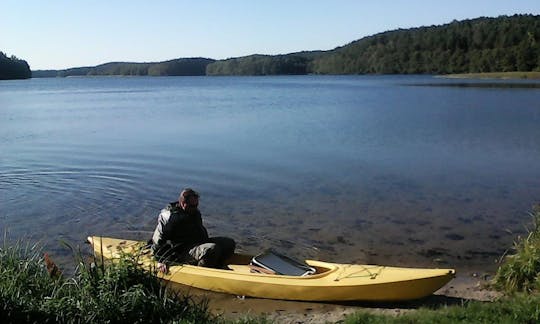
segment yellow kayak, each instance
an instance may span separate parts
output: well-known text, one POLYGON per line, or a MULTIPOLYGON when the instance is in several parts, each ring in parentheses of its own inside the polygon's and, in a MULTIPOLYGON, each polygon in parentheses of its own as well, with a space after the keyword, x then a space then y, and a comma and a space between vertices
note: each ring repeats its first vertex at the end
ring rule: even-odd
MULTIPOLYGON (((434 269, 406 268, 371 265, 341 264, 310 260, 304 261, 316 270, 314 274, 302 276, 281 275, 261 273, 254 273, 249 264, 251 256, 236 255, 229 260, 228 270, 207 268, 190 265, 171 266, 167 274, 157 273, 161 279, 206 290, 244 296, 273 299, 307 301, 401 301, 417 299, 431 295, 455 277, 455 269, 434 269)), ((96 258, 115 259, 126 253, 132 254, 137 253, 140 266, 148 270, 155 270, 157 264, 149 249, 144 248, 145 242, 94 236, 87 238, 92 245, 96 258)))

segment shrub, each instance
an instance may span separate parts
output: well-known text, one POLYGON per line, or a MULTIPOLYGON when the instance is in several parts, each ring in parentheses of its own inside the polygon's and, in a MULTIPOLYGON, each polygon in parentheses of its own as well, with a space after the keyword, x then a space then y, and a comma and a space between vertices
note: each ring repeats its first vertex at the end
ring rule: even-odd
POLYGON ((493 284, 496 288, 507 292, 524 291, 531 291, 540 288, 540 205, 534 207, 532 212, 533 222, 533 227, 526 237, 519 237, 514 244, 515 254, 504 256, 504 262, 499 268, 494 278, 493 284))
POLYGON ((188 296, 183 296, 167 290, 152 273, 146 272, 137 267, 137 260, 132 257, 126 256, 114 263, 98 266, 84 262, 79 253, 76 257, 79 266, 74 275, 68 278, 52 277, 47 270, 43 261, 41 249, 36 246, 23 246, 20 242, 10 247, 4 242, 0 252, 0 322, 5 323, 132 323, 209 323, 218 320, 209 313, 205 302, 196 303, 188 296))

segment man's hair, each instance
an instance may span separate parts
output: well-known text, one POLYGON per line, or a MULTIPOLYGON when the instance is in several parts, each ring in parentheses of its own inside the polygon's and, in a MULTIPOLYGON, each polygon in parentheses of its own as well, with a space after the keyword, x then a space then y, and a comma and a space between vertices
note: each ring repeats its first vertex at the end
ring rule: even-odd
POLYGON ((194 197, 199 198, 199 193, 194 190, 190 188, 184 188, 180 194, 179 198, 179 202, 182 203, 189 199, 190 197, 194 197))

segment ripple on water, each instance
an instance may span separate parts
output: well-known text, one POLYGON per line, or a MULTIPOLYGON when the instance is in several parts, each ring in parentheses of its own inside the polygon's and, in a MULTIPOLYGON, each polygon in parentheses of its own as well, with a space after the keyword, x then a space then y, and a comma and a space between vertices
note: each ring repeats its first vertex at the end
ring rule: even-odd
POLYGON ((311 76, 304 78, 207 79, 179 78, 91 78, 36 80, 0 92, 13 104, 2 106, 0 134, 0 226, 23 236, 49 237, 56 247, 58 237, 77 241, 89 234, 147 238, 155 223, 158 210, 175 198, 182 186, 193 186, 201 191, 204 219, 212 234, 234 236, 240 247, 255 253, 265 247, 277 247, 296 257, 311 257, 339 261, 387 263, 392 255, 403 265, 433 265, 433 259, 492 264, 492 253, 508 247, 530 217, 525 212, 539 197, 538 91, 522 89, 404 87, 391 77, 380 78, 311 76), (33 93, 36 83, 44 87, 45 92, 33 93), (320 85, 324 91, 313 90, 313 81, 320 85))

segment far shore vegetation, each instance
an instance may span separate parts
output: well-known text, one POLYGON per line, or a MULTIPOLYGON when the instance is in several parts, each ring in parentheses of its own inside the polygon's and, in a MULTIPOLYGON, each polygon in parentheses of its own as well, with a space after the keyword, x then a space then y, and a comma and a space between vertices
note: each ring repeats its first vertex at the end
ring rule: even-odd
MULTIPOLYGON (((61 70, 35 70, 31 72, 31 77, 107 76, 194 76, 247 75, 251 76, 264 75, 305 75, 309 74, 326 75, 392 74, 466 75, 470 78, 476 77, 485 78, 487 73, 496 73, 487 77, 499 78, 498 74, 503 73, 501 78, 537 78, 534 73, 540 73, 540 15, 525 14, 492 18, 484 17, 459 21, 453 21, 448 24, 387 31, 360 39, 329 51, 307 51, 278 55, 252 55, 222 60, 216 60, 209 58, 182 58, 161 62, 148 63, 112 62, 90 67, 78 67, 61 70), (532 74, 522 74, 525 72, 535 72, 532 74)), ((4 55, 0 59, 0 78, 30 78, 30 72, 27 62, 13 57, 9 59, 4 55), (16 74, 10 74, 13 69, 17 70, 16 74)))
POLYGON ((540 71, 533 72, 533 71, 526 72, 522 72, 516 71, 518 72, 496 72, 474 73, 454 74, 442 75, 443 78, 468 79, 540 79, 540 71))
MULTIPOLYGON (((115 263, 103 265, 99 260, 85 260, 80 252, 74 254, 78 268, 74 275, 62 275, 52 262, 44 260, 43 252, 38 246, 20 242, 9 244, 6 237, 0 251, 0 322, 6 323, 257 323, 270 321, 262 317, 250 318, 247 314, 242 319, 233 321, 212 314, 204 301, 195 301, 189 296, 180 295, 159 282, 155 274, 141 270, 137 265, 136 256, 126 256, 115 263)), ((526 236, 518 237, 514 245, 504 257, 490 287, 502 291, 504 295, 493 302, 467 301, 461 305, 439 306, 434 309, 424 308, 416 309, 397 316, 384 315, 361 311, 347 317, 344 323, 540 323, 540 207, 536 206, 531 214, 533 219, 532 227, 526 236)))
POLYGON ((393 30, 366 37, 330 51, 302 52, 274 56, 256 55, 217 61, 207 66, 207 75, 261 75, 284 74, 328 74, 332 75, 379 74, 427 74, 436 75, 460 73, 527 71, 540 71, 540 15, 515 15, 492 18, 483 17, 469 20, 455 21, 445 25, 393 30))
POLYGON ((0 51, 0 80, 21 79, 26 79, 31 78, 31 73, 30 68, 27 62, 18 58, 13 55, 9 57, 4 53, 0 51))

